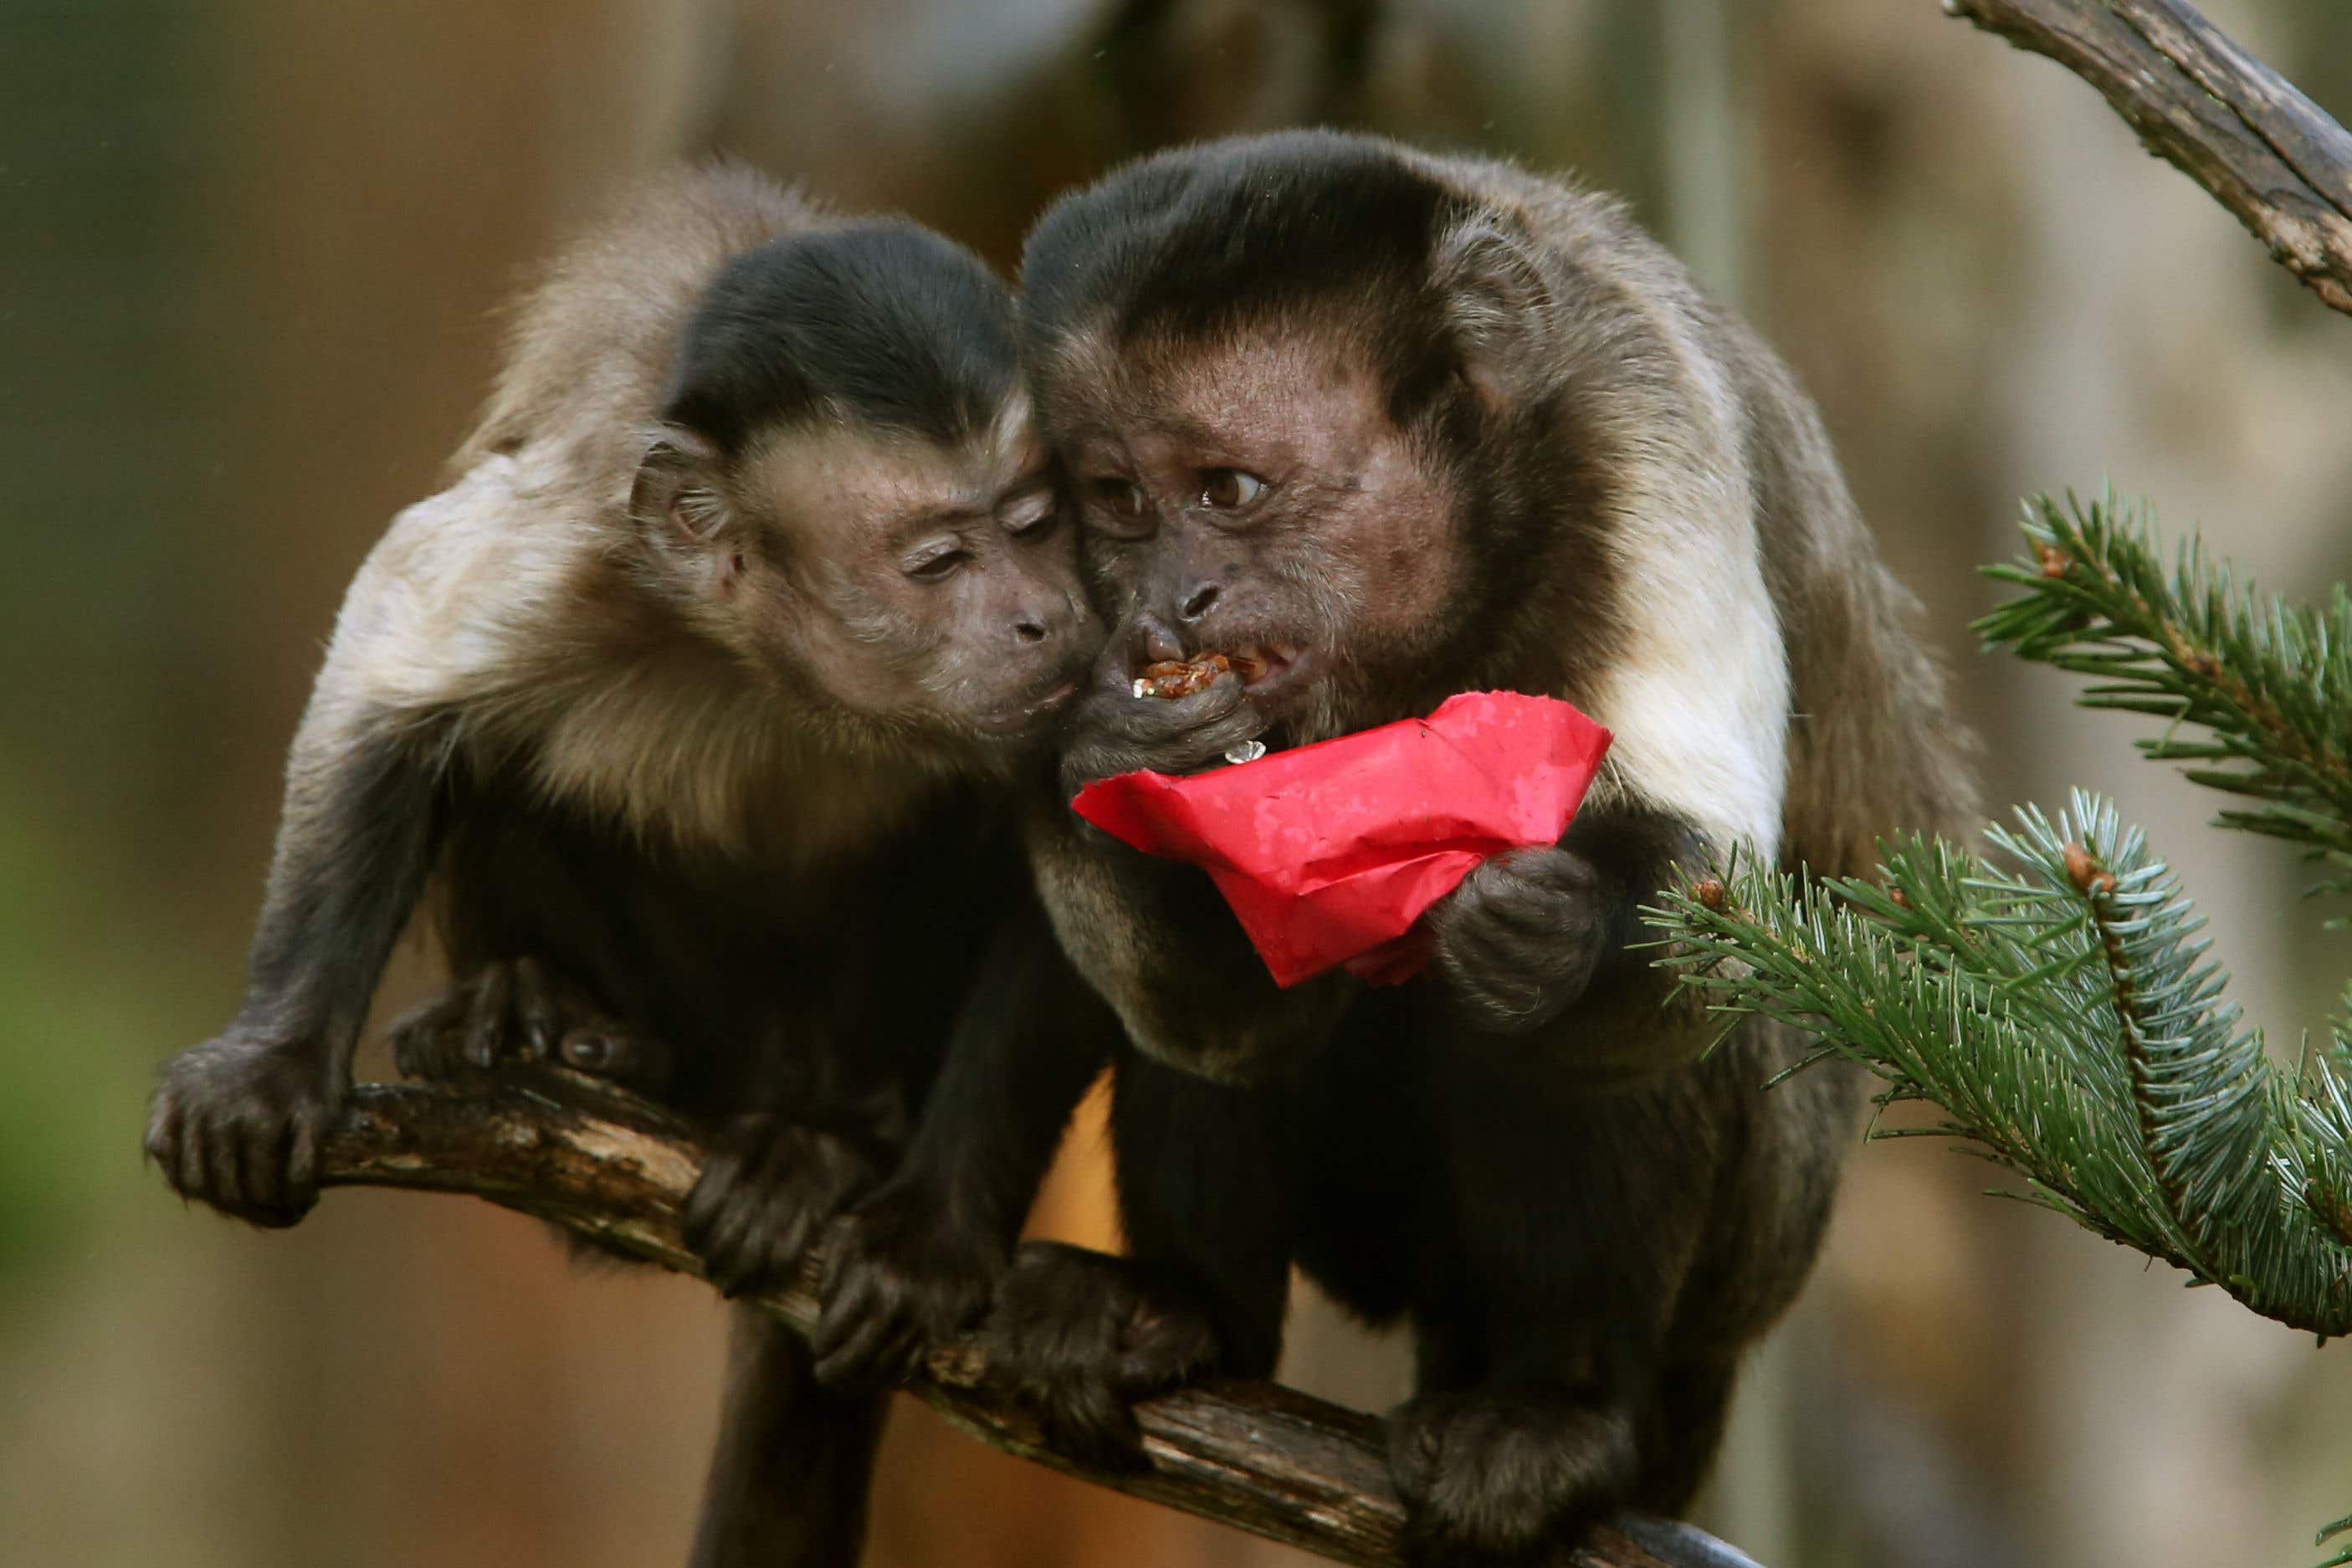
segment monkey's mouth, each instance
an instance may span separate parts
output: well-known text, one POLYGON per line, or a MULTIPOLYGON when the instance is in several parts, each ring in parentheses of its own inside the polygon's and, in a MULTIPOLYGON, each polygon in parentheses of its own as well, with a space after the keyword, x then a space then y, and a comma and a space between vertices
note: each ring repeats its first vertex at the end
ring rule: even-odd
POLYGON ((1312 682, 1318 662, 1311 651, 1297 644, 1271 642, 1249 645, 1245 651, 1252 664, 1244 668, 1237 658, 1236 668, 1244 668, 1244 688, 1253 705, 1261 709, 1277 706, 1295 691, 1312 682))
POLYGON ((1228 673, 1239 677, 1254 702, 1276 696, 1290 684, 1302 660, 1303 650, 1296 645, 1267 642, 1241 644, 1227 649, 1206 651, 1186 660, 1162 660, 1145 665, 1131 677, 1131 694, 1138 698, 1178 699, 1197 694, 1228 673))
POLYGON ((1035 728, 1061 709, 1074 696, 1078 687, 1076 679, 1063 678, 1035 697, 1017 700, 1015 704, 978 716, 976 723, 984 732, 1000 737, 1017 737, 1035 728))

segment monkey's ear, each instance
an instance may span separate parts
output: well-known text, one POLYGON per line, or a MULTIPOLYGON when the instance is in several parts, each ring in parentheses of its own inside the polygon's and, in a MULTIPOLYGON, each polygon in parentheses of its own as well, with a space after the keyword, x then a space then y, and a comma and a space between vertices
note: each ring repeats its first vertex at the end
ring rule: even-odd
POLYGON ((1500 214, 1480 212, 1462 219, 1442 237, 1434 251, 1433 270, 1460 359, 1460 376, 1489 411, 1501 414, 1540 394, 1549 356, 1546 349, 1554 299, 1531 241, 1500 214))
POLYGON ((716 447, 699 437, 674 426, 665 428, 649 441, 641 458, 632 484, 627 511, 650 542, 663 548, 706 547, 718 543, 730 529, 733 515, 719 483, 720 456, 716 447))

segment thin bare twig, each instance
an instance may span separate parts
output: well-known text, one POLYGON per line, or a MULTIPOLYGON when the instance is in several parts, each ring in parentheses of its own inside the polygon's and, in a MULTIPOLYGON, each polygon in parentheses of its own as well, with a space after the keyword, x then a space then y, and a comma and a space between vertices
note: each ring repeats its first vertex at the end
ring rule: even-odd
POLYGON ((1946 10, 2021 47, 2051 58, 2096 88, 2151 152, 2178 166, 2233 214, 2328 306, 2352 314, 2352 134, 2283 78, 2249 54, 2180 0, 1943 0, 1946 10))
MULTIPOLYGON (((689 1129, 653 1106, 569 1073, 543 1069, 478 1093, 412 1087, 361 1086, 324 1154, 325 1182, 470 1194, 560 1225, 670 1269, 699 1276, 699 1261, 680 1240, 677 1217, 703 1159, 689 1129)), ((1101 1471, 1053 1450, 1017 1400, 993 1379, 978 1347, 966 1342, 938 1352, 909 1390, 981 1442, 1097 1484, 1118 1489, 1363 1568, 1396 1568, 1401 1509, 1387 1474, 1377 1420, 1273 1384, 1230 1381, 1180 1392, 1138 1407, 1150 1467, 1137 1473, 1101 1471)), ((1602 1529, 1564 1560, 1579 1568, 1756 1568, 1745 1556, 1685 1524, 1628 1517, 1602 1529)), ((818 1302, 807 1281, 755 1299, 757 1305, 803 1334, 814 1324, 818 1302)))

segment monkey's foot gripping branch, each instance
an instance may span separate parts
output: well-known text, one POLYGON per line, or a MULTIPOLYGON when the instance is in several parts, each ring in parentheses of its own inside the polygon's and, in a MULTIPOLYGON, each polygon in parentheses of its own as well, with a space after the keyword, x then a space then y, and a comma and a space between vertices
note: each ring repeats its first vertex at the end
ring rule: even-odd
MULTIPOLYGON (((322 1182, 470 1194, 554 1223, 677 1272, 700 1275, 700 1262, 681 1239, 677 1219, 704 1157, 688 1127, 666 1112, 589 1079, 549 1068, 484 1094, 395 1086, 361 1086, 323 1152, 322 1182)), ((1389 1478, 1377 1419, 1273 1384, 1233 1382, 1183 1391, 1138 1406, 1150 1466, 1136 1473, 1099 1470, 1053 1449, 1024 1408, 992 1376, 983 1353, 969 1342, 939 1351, 908 1390, 979 1441, 1084 1479, 1231 1525, 1342 1563, 1381 1568, 1401 1566, 1402 1509, 1389 1478)), ((1578 1568, 1756 1568, 1746 1556, 1685 1524, 1629 1516, 1601 1529, 1562 1561, 1578 1568)), ((797 1285, 750 1299, 797 1333, 810 1332, 819 1317, 813 1261, 797 1285)))

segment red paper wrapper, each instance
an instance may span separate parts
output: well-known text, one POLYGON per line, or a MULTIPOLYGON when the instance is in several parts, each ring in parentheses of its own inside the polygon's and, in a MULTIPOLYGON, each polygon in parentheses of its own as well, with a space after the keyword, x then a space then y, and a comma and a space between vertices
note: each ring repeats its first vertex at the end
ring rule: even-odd
POLYGON ((1609 731, 1564 701, 1508 692, 1456 694, 1431 714, 1182 779, 1144 770, 1096 782, 1072 802, 1078 815, 1143 852, 1202 866, 1225 897, 1277 984, 1286 987, 1339 963, 1371 984, 1396 984, 1426 963, 1427 945, 1410 933, 1416 919, 1480 862, 1509 848, 1558 843, 1587 790, 1612 740, 1609 731))

